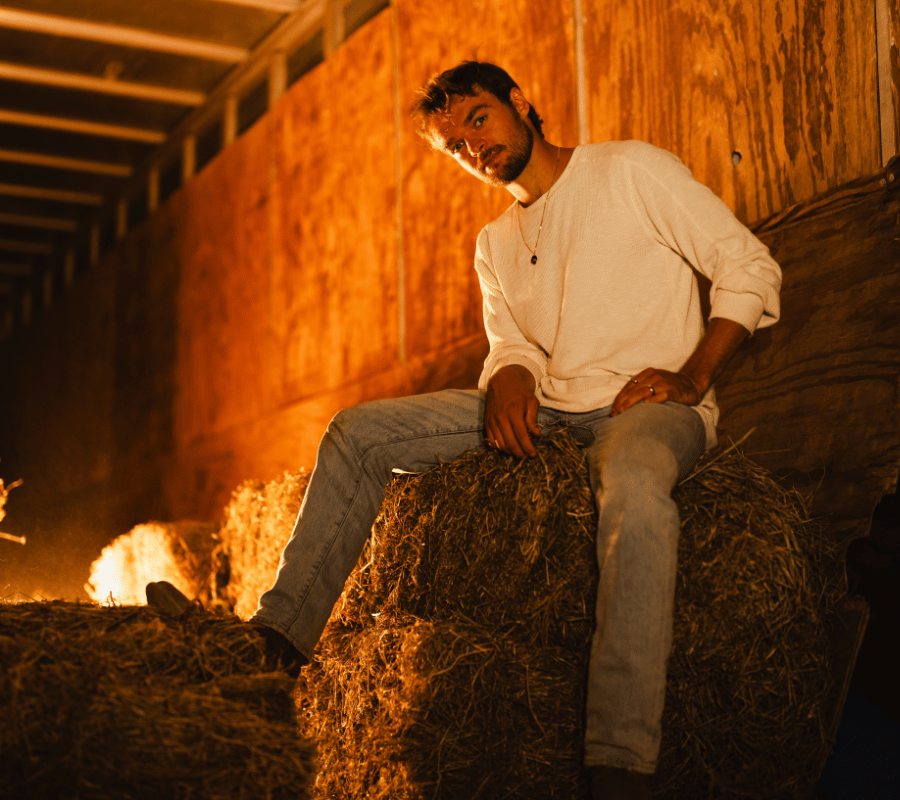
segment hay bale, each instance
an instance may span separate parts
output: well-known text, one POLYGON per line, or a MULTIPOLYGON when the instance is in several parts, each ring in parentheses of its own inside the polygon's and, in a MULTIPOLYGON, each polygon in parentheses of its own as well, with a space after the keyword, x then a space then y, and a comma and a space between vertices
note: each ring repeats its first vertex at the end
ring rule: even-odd
POLYGON ((208 605, 213 594, 210 576, 212 569, 212 553, 218 542, 216 536, 219 525, 203 522, 184 521, 172 523, 152 522, 136 526, 131 531, 118 537, 101 551, 100 555, 91 565, 90 577, 85 589, 91 599, 105 603, 111 596, 116 603, 128 605, 144 604, 145 600, 145 587, 150 581, 168 580, 187 596, 208 605))
MULTIPOLYGON (((585 680, 596 580, 593 540, 596 517, 582 453, 563 432, 541 438, 538 458, 518 461, 492 451, 472 453, 421 476, 394 479, 371 538, 326 631, 300 697, 301 729, 319 740, 321 770, 313 797, 412 800, 428 798, 579 798, 586 794, 581 765, 585 680)), ((655 788, 660 798, 796 797, 810 792, 826 749, 824 714, 832 688, 827 619, 838 592, 824 568, 830 548, 820 529, 808 521, 801 503, 735 451, 709 465, 676 492, 682 521, 674 640, 664 721, 665 734, 655 788)))
POLYGON ((258 638, 233 616, 215 615, 192 609, 178 619, 167 618, 147 607, 104 607, 56 601, 0 605, 0 772, 4 777, 0 795, 11 798, 104 800, 108 798, 203 798, 207 800, 307 799, 314 770, 312 744, 297 735, 291 692, 295 684, 282 673, 264 673, 264 655, 258 638))
POLYGON ((224 522, 219 533, 220 543, 214 555, 220 571, 220 597, 241 619, 247 619, 256 611, 258 598, 273 585, 283 548, 290 536, 308 481, 308 475, 303 471, 293 473, 285 472, 282 478, 266 483, 247 481, 236 489, 224 513, 224 522))

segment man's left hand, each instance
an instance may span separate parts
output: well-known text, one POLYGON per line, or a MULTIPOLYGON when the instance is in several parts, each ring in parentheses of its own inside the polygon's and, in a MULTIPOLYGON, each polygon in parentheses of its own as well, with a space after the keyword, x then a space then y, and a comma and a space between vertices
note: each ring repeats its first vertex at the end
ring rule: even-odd
POLYGON ((612 405, 610 416, 615 416, 642 402, 659 403, 670 401, 692 406, 699 404, 702 394, 694 380, 682 372, 676 373, 660 369, 648 368, 633 376, 616 397, 612 405))

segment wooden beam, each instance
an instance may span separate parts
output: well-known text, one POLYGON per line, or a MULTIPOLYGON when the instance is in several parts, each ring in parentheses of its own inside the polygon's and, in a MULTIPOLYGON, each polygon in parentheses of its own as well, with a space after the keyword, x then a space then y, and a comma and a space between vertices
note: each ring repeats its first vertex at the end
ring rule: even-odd
POLYGON ((120 96, 124 96, 159 102, 190 106, 197 106, 203 104, 205 98, 204 93, 159 86, 127 82, 53 70, 35 68, 0 61, 0 78, 17 81, 120 96))
POLYGON ((0 149, 0 161, 63 169, 109 175, 120 177, 129 177, 132 173, 132 168, 129 166, 89 160, 63 157, 37 153, 0 149))
POLYGON ((78 228, 75 221, 41 216, 0 213, 0 224, 29 227, 41 228, 51 230, 74 232, 78 228))
POLYGON ((266 10, 274 11, 284 13, 290 13, 299 10, 301 4, 300 0, 214 0, 220 2, 266 10))
POLYGON ((63 190, 47 189, 34 187, 0 183, 0 195, 22 197, 67 203, 93 205, 101 205, 104 199, 101 195, 63 190))
POLYGON ((18 240, 0 239, 0 250, 38 255, 50 255, 53 251, 52 245, 42 243, 18 240))
POLYGON ((249 55, 248 49, 161 34, 141 29, 85 21, 72 18, 1 8, 0 13, 0 27, 125 46, 235 64, 242 61, 249 55))
POLYGON ((0 123, 6 123, 99 136, 145 142, 151 144, 162 144, 166 138, 165 134, 157 131, 65 118, 0 109, 0 123))

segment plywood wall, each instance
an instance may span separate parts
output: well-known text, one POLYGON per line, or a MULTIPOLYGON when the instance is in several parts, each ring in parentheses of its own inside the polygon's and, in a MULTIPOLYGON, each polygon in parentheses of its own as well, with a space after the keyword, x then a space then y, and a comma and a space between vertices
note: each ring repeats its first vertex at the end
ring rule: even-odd
POLYGON ((637 137, 674 151, 749 224, 831 187, 874 172, 881 165, 873 4, 868 0, 760 0, 540 0, 397 0, 293 86, 274 108, 111 252, 78 291, 0 351, 0 367, 15 377, 2 402, 18 428, 0 436, 0 456, 33 486, 50 477, 72 497, 87 486, 104 486, 112 527, 146 521, 144 515, 215 518, 238 482, 314 464, 317 442, 333 412, 366 399, 475 384, 485 350, 478 285, 471 263, 477 231, 512 201, 508 193, 480 184, 417 138, 406 115, 417 87, 431 74, 469 57, 495 61, 510 70, 545 121, 546 136, 555 143, 637 137), (47 454, 62 454, 57 467, 47 454))

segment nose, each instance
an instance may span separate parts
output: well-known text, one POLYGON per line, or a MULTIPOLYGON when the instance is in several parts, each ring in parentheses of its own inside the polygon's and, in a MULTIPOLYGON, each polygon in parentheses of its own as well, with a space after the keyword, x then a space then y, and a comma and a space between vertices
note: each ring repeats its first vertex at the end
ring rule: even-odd
POLYGON ((471 140, 467 139, 466 142, 467 148, 469 152, 472 157, 476 157, 483 151, 484 147, 483 141, 479 140, 471 140))

